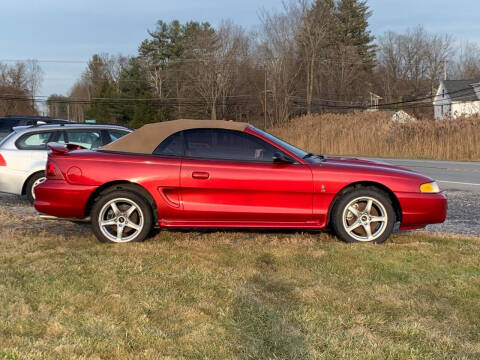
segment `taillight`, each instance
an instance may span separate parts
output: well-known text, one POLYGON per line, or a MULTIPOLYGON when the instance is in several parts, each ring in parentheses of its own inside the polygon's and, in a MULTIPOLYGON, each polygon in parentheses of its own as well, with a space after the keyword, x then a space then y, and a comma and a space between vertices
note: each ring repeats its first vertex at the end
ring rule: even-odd
POLYGON ((54 163, 50 160, 48 160, 46 166, 46 177, 49 179, 63 179, 63 177, 59 169, 57 169, 54 163))
POLYGON ((48 161, 46 167, 46 176, 49 177, 55 177, 56 175, 56 170, 54 164, 50 161, 48 161))
POLYGON ((7 165, 5 160, 3 156, 0 154, 0 166, 5 166, 7 165))

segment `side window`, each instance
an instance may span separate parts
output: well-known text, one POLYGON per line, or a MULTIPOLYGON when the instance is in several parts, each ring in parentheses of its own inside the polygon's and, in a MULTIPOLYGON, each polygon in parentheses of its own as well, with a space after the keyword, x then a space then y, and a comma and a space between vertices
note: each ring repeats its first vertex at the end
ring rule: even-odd
POLYGON ((197 129, 184 131, 185 145, 185 155, 189 157, 213 159, 233 160, 244 161, 272 162, 274 153, 282 152, 269 144, 249 134, 237 131, 217 129, 197 129))
POLYGON ((100 130, 96 130, 90 129, 92 130, 67 130, 63 132, 66 134, 66 139, 63 139, 64 141, 67 140, 68 143, 82 146, 88 149, 94 149, 102 146, 102 139, 100 130))
POLYGON ((16 145, 18 149, 27 150, 46 150, 47 148, 46 144, 53 138, 54 132, 38 132, 36 133, 31 133, 24 135, 19 139, 17 140, 16 145))
POLYGON ((178 132, 172 135, 171 135, 166 139, 154 150, 153 154, 157 155, 170 156, 183 156, 183 139, 182 132, 178 132))
POLYGON ((120 138, 128 134, 128 132, 119 130, 115 130, 109 129, 108 131, 110 139, 111 143, 112 142, 119 139, 120 138))

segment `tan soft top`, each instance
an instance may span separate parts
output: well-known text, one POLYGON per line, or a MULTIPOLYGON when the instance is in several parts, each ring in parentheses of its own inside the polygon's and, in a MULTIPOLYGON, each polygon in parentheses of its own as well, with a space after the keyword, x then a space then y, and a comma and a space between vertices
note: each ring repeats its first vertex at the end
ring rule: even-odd
POLYGON ((102 150, 124 152, 133 153, 152 154, 153 152, 161 142, 174 133, 184 130, 200 128, 214 128, 235 130, 240 131, 244 131, 248 125, 247 123, 218 120, 185 120, 184 119, 148 124, 145 125, 133 132, 115 141, 100 148, 102 150))

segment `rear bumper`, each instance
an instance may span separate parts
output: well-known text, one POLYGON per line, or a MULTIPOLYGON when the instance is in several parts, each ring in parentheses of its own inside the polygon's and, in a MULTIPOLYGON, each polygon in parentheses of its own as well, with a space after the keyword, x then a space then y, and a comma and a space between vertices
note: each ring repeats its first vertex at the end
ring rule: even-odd
POLYGON ((429 224, 442 223, 445 221, 447 214, 447 197, 442 193, 437 194, 407 193, 402 193, 397 195, 402 211, 402 219, 400 227, 400 230, 406 230, 422 228, 429 224))
POLYGON ((35 209, 41 213, 62 218, 68 218, 83 219, 85 216, 85 210, 87 202, 90 196, 97 187, 98 186, 72 185, 63 180, 46 180, 45 182, 35 187, 35 196, 36 198, 34 203, 35 209))
POLYGON ((23 185, 28 177, 28 174, 22 171, 14 170, 10 169, 7 167, 2 166, 0 169, 0 192, 3 192, 20 195, 22 194, 23 185))

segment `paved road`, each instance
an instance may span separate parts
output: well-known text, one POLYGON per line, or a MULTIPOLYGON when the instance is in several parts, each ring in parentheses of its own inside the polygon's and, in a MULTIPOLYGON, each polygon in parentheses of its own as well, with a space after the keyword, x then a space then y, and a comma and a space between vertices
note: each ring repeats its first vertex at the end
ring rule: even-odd
POLYGON ((463 162, 418 160, 386 159, 373 159, 377 161, 381 161, 411 169, 431 177, 436 180, 447 195, 449 202, 449 207, 447 219, 444 224, 434 225, 429 226, 427 229, 432 231, 458 233, 471 235, 480 236, 480 162, 463 162))
POLYGON ((476 193, 480 193, 480 162, 463 162, 443 161, 421 160, 386 159, 374 159, 377 161, 381 161, 390 163, 417 171, 433 178, 438 181, 442 188, 446 190, 450 189, 470 191, 476 193))

